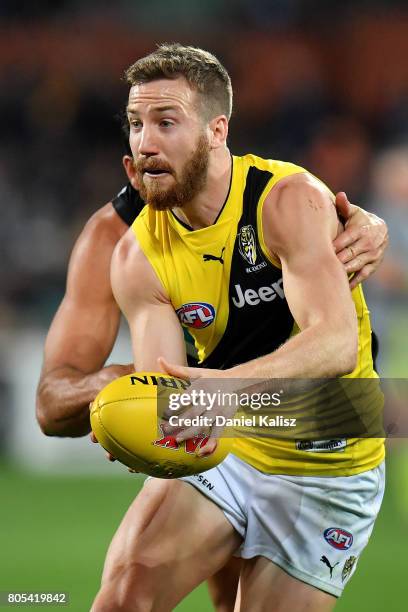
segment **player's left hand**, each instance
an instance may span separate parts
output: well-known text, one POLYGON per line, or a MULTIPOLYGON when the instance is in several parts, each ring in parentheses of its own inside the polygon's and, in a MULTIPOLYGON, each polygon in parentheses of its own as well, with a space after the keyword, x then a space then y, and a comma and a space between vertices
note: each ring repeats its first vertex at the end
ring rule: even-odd
MULTIPOLYGON (((225 391, 231 392, 231 381, 225 381, 226 384, 221 385, 219 380, 228 378, 227 371, 223 370, 188 367, 168 363, 162 356, 158 361, 162 369, 167 373, 178 378, 189 380, 193 383, 188 389, 189 395, 194 389, 198 392, 203 391, 206 393, 215 393, 225 391)), ((211 454, 215 449, 217 444, 217 440, 225 427, 213 425, 207 427, 194 426, 183 428, 180 432, 180 427, 166 424, 166 433, 176 433, 176 439, 178 443, 201 434, 209 435, 209 439, 205 445, 200 447, 197 453, 199 457, 211 454)), ((237 411, 237 407, 233 405, 223 406, 216 404, 208 411, 205 404, 201 405, 192 405, 187 407, 182 413, 182 419, 190 419, 200 416, 205 416, 209 419, 214 420, 216 416, 221 415, 227 418, 232 418, 237 411)))
POLYGON ((366 211, 350 203, 344 192, 338 192, 335 202, 338 214, 346 221, 344 231, 333 241, 337 256, 344 266, 347 273, 353 275, 350 281, 350 289, 354 288, 361 282, 373 274, 382 261, 388 242, 388 230, 385 221, 374 214, 366 211))

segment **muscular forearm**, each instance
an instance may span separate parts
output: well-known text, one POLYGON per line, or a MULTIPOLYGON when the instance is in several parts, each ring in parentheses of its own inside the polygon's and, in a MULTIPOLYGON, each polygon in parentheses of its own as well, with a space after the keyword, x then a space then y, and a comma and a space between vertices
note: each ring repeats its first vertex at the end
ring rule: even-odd
POLYGON ((59 436, 80 437, 90 432, 89 406, 101 389, 117 377, 122 376, 133 371, 133 364, 128 365, 110 365, 94 373, 86 374, 72 367, 62 367, 51 371, 41 377, 37 392, 36 413, 39 424, 44 434, 51 436, 59 436))
POLYGON ((277 378, 281 379, 300 378, 323 378, 338 377, 354 370, 357 352, 357 339, 354 343, 354 333, 346 334, 343 330, 328 332, 327 325, 322 324, 308 328, 292 338, 274 352, 228 370, 228 376, 245 379, 266 379, 277 378))

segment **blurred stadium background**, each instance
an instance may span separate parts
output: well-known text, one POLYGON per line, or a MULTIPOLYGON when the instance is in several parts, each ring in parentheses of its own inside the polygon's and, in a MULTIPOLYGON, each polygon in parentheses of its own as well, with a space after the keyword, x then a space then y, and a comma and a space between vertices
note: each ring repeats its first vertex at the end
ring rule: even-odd
MULTIPOLYGON (((88 610, 98 584, 105 550, 117 524, 141 484, 141 480, 104 461, 102 451, 85 440, 47 440, 39 432, 34 419, 34 393, 40 369, 42 346, 48 325, 63 294, 67 262, 73 242, 90 214, 114 196, 126 182, 120 160, 123 151, 117 115, 125 105, 127 89, 121 78, 126 66, 164 40, 206 47, 216 53, 231 72, 236 99, 230 142, 233 152, 252 153, 299 162, 327 182, 333 191, 345 189, 351 200, 381 214, 388 221, 391 245, 380 272, 367 284, 366 291, 381 344, 380 371, 384 377, 407 378, 408 287, 408 5, 404 0, 216 0, 84 1, 74 0, 2 0, 0 7, 0 186, 2 222, 0 232, 0 441, 1 523, 0 590, 69 591, 72 612, 88 610)), ((389 451, 388 485, 384 506, 371 542, 357 572, 336 610, 405 611, 408 556, 404 543, 408 526, 408 455, 406 441, 394 440, 389 451)), ((197 612, 212 610, 204 586, 176 609, 197 612)), ((128 337, 123 329, 113 358, 129 360, 128 337)))

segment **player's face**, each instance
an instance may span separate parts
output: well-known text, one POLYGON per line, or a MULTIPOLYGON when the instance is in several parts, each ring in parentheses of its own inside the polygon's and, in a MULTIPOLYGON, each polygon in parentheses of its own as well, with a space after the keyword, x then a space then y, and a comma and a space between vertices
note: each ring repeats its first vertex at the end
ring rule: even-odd
POLYGON ((197 94, 182 77, 174 80, 163 79, 132 87, 129 94, 128 113, 130 132, 129 140, 134 160, 138 183, 141 197, 153 207, 158 210, 182 206, 193 199, 205 185, 208 168, 210 146, 203 119, 200 113, 197 94))

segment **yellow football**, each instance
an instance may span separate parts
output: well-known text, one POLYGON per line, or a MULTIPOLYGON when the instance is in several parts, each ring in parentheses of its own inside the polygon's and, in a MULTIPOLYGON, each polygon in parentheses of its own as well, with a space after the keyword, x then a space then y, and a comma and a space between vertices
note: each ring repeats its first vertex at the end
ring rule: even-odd
POLYGON ((170 393, 181 394, 188 389, 190 383, 165 374, 150 372, 135 372, 112 381, 97 396, 91 406, 90 417, 92 430, 102 447, 125 465, 139 472, 161 478, 175 478, 199 473, 214 467, 224 459, 231 450, 233 440, 229 438, 220 438, 214 453, 205 457, 198 457, 196 452, 206 439, 204 436, 198 436, 181 443, 176 442, 175 435, 167 435, 163 432, 161 419, 167 407, 170 393))

